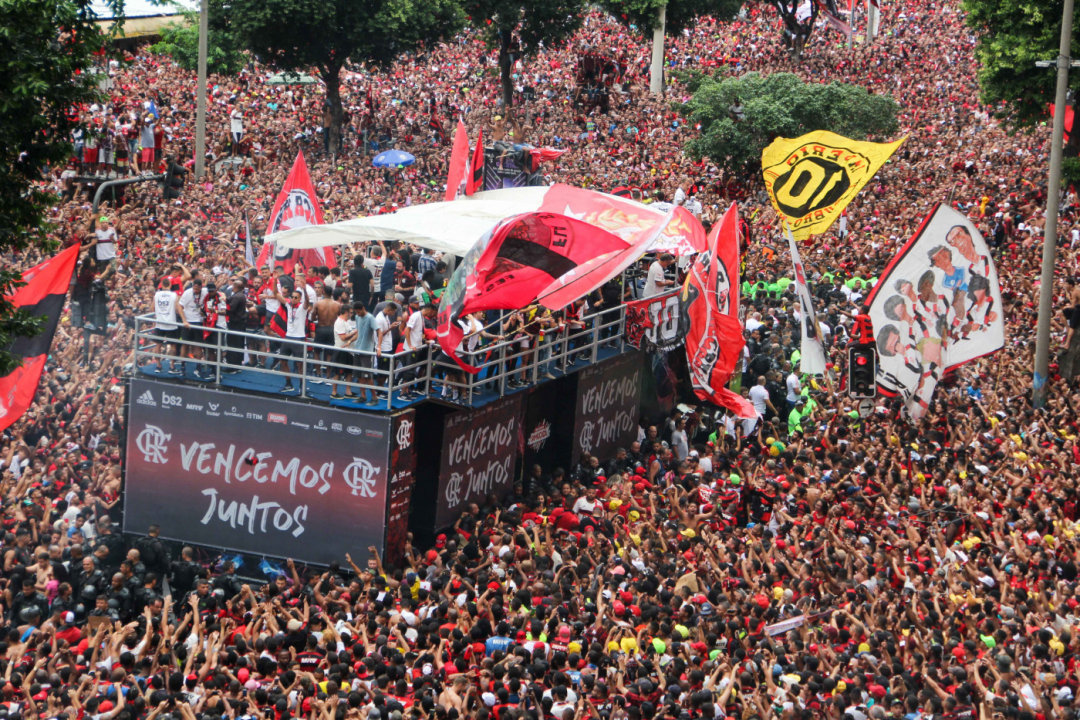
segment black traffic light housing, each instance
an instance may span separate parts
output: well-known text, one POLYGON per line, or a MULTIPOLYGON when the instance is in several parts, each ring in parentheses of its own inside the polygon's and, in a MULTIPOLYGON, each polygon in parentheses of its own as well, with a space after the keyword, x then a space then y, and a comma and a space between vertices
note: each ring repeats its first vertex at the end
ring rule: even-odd
POLYGON ((873 344, 865 343, 858 343, 850 346, 848 350, 848 397, 859 399, 874 398, 876 394, 876 380, 877 364, 876 349, 873 344))
POLYGON ((167 159, 167 167, 164 178, 161 183, 164 200, 174 200, 179 198, 183 187, 188 170, 176 163, 171 157, 167 159))

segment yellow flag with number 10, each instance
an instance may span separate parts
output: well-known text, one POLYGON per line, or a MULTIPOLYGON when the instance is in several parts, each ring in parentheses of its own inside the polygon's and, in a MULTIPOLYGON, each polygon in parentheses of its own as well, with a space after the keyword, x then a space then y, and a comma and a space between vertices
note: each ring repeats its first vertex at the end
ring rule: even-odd
POLYGON ((763 151, 762 160, 764 181, 774 208, 787 222, 797 240, 826 232, 843 210, 903 142, 907 136, 893 143, 876 143, 851 140, 827 131, 815 131, 795 139, 777 138, 763 151))

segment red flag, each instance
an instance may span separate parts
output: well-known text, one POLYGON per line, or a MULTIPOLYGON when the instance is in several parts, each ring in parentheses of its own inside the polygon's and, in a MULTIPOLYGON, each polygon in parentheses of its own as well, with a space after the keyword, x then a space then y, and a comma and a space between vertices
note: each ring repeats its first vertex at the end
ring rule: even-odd
MULTIPOLYGON (((1073 106, 1070 104, 1065 107, 1064 136, 1065 143, 1069 143, 1070 135, 1072 131, 1074 120, 1074 111, 1073 106)), ((1048 105, 1050 117, 1053 118, 1055 111, 1055 105, 1053 102, 1048 105)))
POLYGON ((750 402, 725 388, 739 360, 745 343, 738 319, 739 288, 738 265, 738 234, 739 220, 737 206, 733 203, 720 222, 713 229, 708 238, 708 250, 697 257, 690 269, 683 291, 682 300, 690 317, 690 328, 685 341, 689 368, 695 393, 699 398, 732 410, 742 418, 756 418, 757 414, 750 402))
POLYGON ((530 172, 535 172, 539 169, 539 165, 543 162, 553 160, 558 158, 568 150, 564 149, 558 149, 547 147, 530 149, 529 153, 531 157, 531 163, 530 172))
POLYGON ((478 138, 467 173, 465 195, 471 195, 478 191, 483 191, 484 185, 484 173, 485 157, 482 132, 481 128, 478 138))
POLYGON ((462 182, 465 178, 469 151, 467 131, 463 121, 459 119, 453 142, 446 189, 444 200, 449 201, 456 199, 461 189, 462 182))
POLYGON ((443 351, 468 372, 477 372, 477 368, 464 364, 455 354, 463 336, 463 328, 458 324, 467 314, 494 309, 517 309, 526 307, 554 280, 602 254, 625 248, 627 243, 610 232, 573 218, 553 213, 535 212, 519 214, 503 220, 470 249, 450 280, 440 302, 438 337, 443 351))
POLYGON ((21 417, 33 400, 63 308, 67 292, 79 253, 79 245, 73 245, 55 257, 24 272, 22 277, 26 284, 6 298, 17 309, 26 309, 33 317, 44 318, 43 332, 33 337, 16 337, 9 350, 14 356, 23 358, 22 364, 8 375, 0 378, 0 431, 4 430, 21 417))
POLYGON ((319 266, 336 267, 336 261, 332 247, 305 249, 281 248, 272 242, 274 233, 312 225, 323 224, 322 212, 301 151, 295 160, 289 175, 278 196, 271 214, 264 244, 260 252, 257 264, 261 268, 271 261, 271 250, 274 254, 272 261, 275 267, 280 264, 287 274, 292 274, 296 262, 302 262, 306 268, 319 266))
POLYGON ((675 212, 671 211, 648 232, 639 232, 626 247, 602 254, 558 278, 539 294, 538 301, 547 308, 557 310, 565 307, 577 299, 589 294, 615 277, 640 258, 675 217, 675 212))

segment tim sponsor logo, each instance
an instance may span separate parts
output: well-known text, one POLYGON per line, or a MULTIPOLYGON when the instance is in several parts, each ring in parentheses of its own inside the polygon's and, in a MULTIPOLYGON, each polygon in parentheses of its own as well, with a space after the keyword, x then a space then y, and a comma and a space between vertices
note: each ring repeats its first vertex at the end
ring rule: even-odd
POLYGON ((245 417, 250 420, 256 420, 260 421, 264 419, 263 415, 258 413, 254 413, 248 412, 245 417))
POLYGON ((280 413, 268 413, 266 417, 267 421, 273 423, 287 424, 287 415, 280 413))

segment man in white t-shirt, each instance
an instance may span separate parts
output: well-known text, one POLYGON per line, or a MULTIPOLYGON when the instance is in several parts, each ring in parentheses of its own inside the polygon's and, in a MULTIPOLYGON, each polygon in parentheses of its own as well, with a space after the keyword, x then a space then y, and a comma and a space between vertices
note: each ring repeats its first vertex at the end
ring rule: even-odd
MULTIPOLYGON (((201 361, 203 356, 202 347, 191 343, 203 343, 204 321, 203 308, 207 295, 207 290, 203 287, 202 280, 198 278, 193 278, 189 287, 183 291, 179 299, 179 303, 183 325, 181 332, 181 338, 186 345, 182 347, 180 353, 182 357, 189 357, 194 360, 201 361)), ((196 376, 205 379, 209 369, 200 364, 196 371, 196 376)))
POLYGON ((643 294, 646 298, 658 294, 668 287, 674 285, 674 280, 667 280, 665 277, 665 271, 674 261, 674 256, 665 253, 652 263, 649 267, 643 294))
POLYGON ((765 418, 766 410, 770 410, 775 414, 779 414, 769 398, 769 393, 765 386, 766 382, 765 376, 759 376, 756 385, 750 388, 749 393, 749 398, 761 418, 765 418))
POLYGON ((118 241, 118 235, 109 217, 104 215, 91 221, 91 230, 96 238, 85 249, 93 248, 98 266, 103 270, 109 266, 116 257, 116 245, 118 241))
MULTIPOLYGON (((177 314, 180 286, 179 281, 172 277, 164 276, 154 297, 155 323, 154 335, 161 339, 155 350, 163 355, 177 356, 179 349, 180 332, 177 323, 177 314)), ((169 374, 176 375, 184 374, 182 370, 176 367, 175 360, 170 358, 169 374)), ((160 357, 157 361, 158 373, 164 373, 160 357)), ((146 352, 151 352, 149 346, 146 352)))
MULTIPOLYGON (((426 321, 436 317, 436 306, 432 304, 425 304, 421 309, 413 311, 408 318, 403 336, 403 345, 405 350, 411 354, 406 359, 406 363, 409 368, 403 375, 406 380, 416 381, 419 365, 426 357, 425 352, 426 344, 424 332, 426 321)), ((399 398, 408 401, 414 400, 424 395, 417 383, 403 387, 399 398)), ((414 295, 413 301, 418 302, 419 296, 414 295)))
POLYGON ((243 134, 243 113, 238 106, 234 105, 230 115, 230 129, 232 142, 231 153, 234 157, 237 154, 243 134))
MULTIPOLYGON (((339 309, 337 318, 334 324, 334 346, 336 350, 334 361, 338 365, 352 367, 355 355, 352 351, 352 346, 357 336, 356 322, 352 319, 353 310, 348 304, 342 303, 339 309)), ((352 392, 351 386, 346 385, 346 391, 343 396, 338 394, 338 384, 335 380, 332 386, 331 398, 335 399, 352 398, 356 397, 352 392)), ((352 376, 354 371, 339 367, 334 370, 336 380, 340 380, 345 375, 352 376)), ((361 393, 365 392, 362 388, 361 393)))
MULTIPOLYGON (((305 279, 302 267, 298 265, 294 276, 295 284, 290 296, 286 298, 275 287, 273 296, 286 309, 286 333, 280 347, 280 357, 277 364, 284 364, 285 373, 293 372, 292 367, 295 366, 295 374, 299 375, 302 370, 302 361, 306 354, 305 341, 307 336, 308 296, 305 290, 305 279), (294 361, 288 360, 289 356, 297 359, 294 361)), ((279 392, 290 393, 294 390, 290 376, 286 374, 284 387, 279 392)))
POLYGON ((793 368, 786 379, 786 388, 787 390, 786 399, 788 406, 788 413, 795 404, 800 397, 801 389, 801 383, 796 373, 793 368))
MULTIPOLYGON (((393 351, 393 335, 392 330, 400 323, 391 321, 399 306, 394 302, 387 302, 376 316, 375 323, 375 349, 378 367, 382 374, 376 378, 375 382, 389 384, 389 374, 390 356, 393 351)), ((386 394, 381 392, 377 394, 380 400, 386 400, 386 394)))

